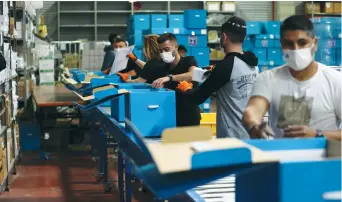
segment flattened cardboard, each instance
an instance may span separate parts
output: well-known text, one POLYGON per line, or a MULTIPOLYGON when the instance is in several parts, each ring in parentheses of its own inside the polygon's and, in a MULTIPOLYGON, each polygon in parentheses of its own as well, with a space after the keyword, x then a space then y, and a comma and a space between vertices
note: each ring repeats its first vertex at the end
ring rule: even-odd
POLYGON ((189 127, 171 128, 165 129, 162 134, 162 143, 178 143, 185 142, 200 141, 204 141, 212 139, 211 129, 208 127, 199 127, 195 126, 197 127, 189 127))
POLYGON ((84 81, 80 82, 84 84, 89 84, 91 79, 94 78, 105 78, 102 76, 100 77, 94 74, 95 75, 86 75, 84 81))
POLYGON ((332 140, 327 140, 327 157, 331 157, 332 158, 337 157, 341 157, 341 142, 332 140))
POLYGON ((84 97, 76 92, 77 91, 71 91, 74 93, 83 101, 87 101, 95 99, 94 95, 92 95, 84 97))
POLYGON ((66 78, 63 74, 61 75, 63 80, 70 84, 74 85, 78 84, 75 80, 71 78, 66 78))
MULTIPOLYGON (((192 169, 192 156, 197 153, 192 148, 194 144, 193 142, 185 142, 179 143, 165 144, 157 142, 146 143, 149 151, 154 161, 159 172, 163 174, 188 171, 192 169)), ((268 154, 259 149, 237 139, 233 138, 226 138, 224 139, 214 139, 206 141, 202 141, 201 140, 202 144, 207 144, 207 151, 214 151, 214 150, 246 148, 250 150, 251 154, 251 163, 255 164, 258 163, 279 162, 278 158, 271 154, 268 154)), ((173 130, 176 134, 177 129, 173 130)))

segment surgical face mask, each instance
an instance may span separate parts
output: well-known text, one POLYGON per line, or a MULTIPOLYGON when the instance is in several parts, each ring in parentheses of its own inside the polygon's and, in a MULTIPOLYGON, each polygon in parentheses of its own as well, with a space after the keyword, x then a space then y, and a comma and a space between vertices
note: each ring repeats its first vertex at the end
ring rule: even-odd
POLYGON ((172 52, 166 52, 160 53, 160 56, 165 63, 171 63, 175 60, 175 56, 174 51, 170 51, 172 52))
POLYGON ((287 63, 289 67, 295 71, 299 71, 303 70, 308 67, 308 65, 312 62, 314 57, 312 51, 312 50, 314 47, 314 42, 309 48, 305 48, 296 50, 283 50, 283 55, 284 59, 287 63))

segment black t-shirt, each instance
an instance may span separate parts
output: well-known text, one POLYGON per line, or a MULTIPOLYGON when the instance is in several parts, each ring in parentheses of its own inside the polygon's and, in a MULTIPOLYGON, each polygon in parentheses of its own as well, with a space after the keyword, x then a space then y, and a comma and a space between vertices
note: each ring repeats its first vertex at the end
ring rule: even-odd
MULTIPOLYGON (((200 110, 199 106, 192 101, 189 97, 181 93, 176 93, 176 112, 177 126, 193 126, 200 125, 201 116, 200 114, 200 110)), ((195 66, 197 67, 197 63, 196 59, 192 56, 188 56, 186 57, 182 57, 177 65, 171 69, 169 67, 169 74, 176 75, 186 73, 189 71, 190 67, 195 66)), ((173 82, 168 82, 165 86, 166 88, 174 90, 176 89, 179 82, 171 81, 173 82)), ((198 83, 193 81, 193 89, 197 88, 199 84, 198 83)))
POLYGON ((146 83, 152 84, 154 80, 158 79, 159 78, 164 77, 168 75, 168 64, 167 64, 162 61, 158 59, 152 59, 147 62, 146 63, 141 73, 140 77, 146 80, 146 83))
MULTIPOLYGON (((197 60, 192 56, 188 56, 186 57, 182 57, 177 65, 171 69, 169 64, 167 64, 160 60, 155 59, 148 61, 145 65, 141 74, 141 78, 145 79, 149 83, 153 83, 153 81, 159 78, 164 77, 171 74, 174 75, 182 74, 188 72, 191 66, 197 66, 197 60)), ((189 96, 180 93, 176 93, 176 114, 177 126, 195 126, 200 124, 200 119, 201 119, 199 106, 190 100, 189 96)), ((179 82, 172 81, 165 84, 164 87, 170 89, 175 90, 179 82)), ((193 88, 198 88, 198 82, 193 82, 193 88)))

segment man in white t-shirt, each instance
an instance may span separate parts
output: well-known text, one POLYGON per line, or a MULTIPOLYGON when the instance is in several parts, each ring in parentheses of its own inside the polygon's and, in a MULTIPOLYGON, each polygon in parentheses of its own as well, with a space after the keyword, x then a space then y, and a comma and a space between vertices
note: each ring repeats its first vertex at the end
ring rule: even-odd
POLYGON ((277 68, 263 72, 257 76, 249 102, 244 114, 243 121, 249 131, 251 138, 259 138, 265 129, 262 119, 268 109, 269 119, 270 125, 277 137, 325 137, 329 139, 341 140, 341 131, 342 127, 341 120, 342 73, 315 61, 313 56, 317 50, 317 44, 318 40, 314 35, 313 25, 311 21, 304 16, 291 16, 285 20, 281 26, 281 43, 284 58, 288 64, 277 68))

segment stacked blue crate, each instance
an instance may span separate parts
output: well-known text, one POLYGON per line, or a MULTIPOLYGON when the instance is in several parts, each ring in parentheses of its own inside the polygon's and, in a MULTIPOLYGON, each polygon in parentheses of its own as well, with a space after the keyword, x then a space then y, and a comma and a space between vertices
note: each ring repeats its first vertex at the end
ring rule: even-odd
POLYGON ((281 47, 280 42, 280 29, 281 21, 269 21, 265 22, 259 21, 249 21, 246 23, 247 27, 247 35, 246 39, 243 44, 244 51, 249 51, 253 52, 257 56, 259 61, 258 65, 261 72, 265 69, 270 69, 274 67, 279 66, 284 64, 282 57, 281 47))
POLYGON ((130 17, 127 24, 127 39, 130 45, 135 45, 134 53, 135 53, 138 58, 143 60, 144 58, 143 53, 142 55, 143 39, 143 34, 145 30, 149 30, 151 26, 151 19, 150 21, 151 16, 148 14, 135 14, 130 17))
POLYGON ((329 66, 341 65, 341 17, 323 17, 321 18, 313 18, 312 20, 314 24, 315 35, 318 37, 318 49, 315 56, 316 61, 317 61, 329 66))

